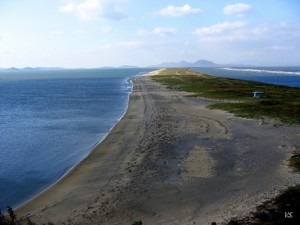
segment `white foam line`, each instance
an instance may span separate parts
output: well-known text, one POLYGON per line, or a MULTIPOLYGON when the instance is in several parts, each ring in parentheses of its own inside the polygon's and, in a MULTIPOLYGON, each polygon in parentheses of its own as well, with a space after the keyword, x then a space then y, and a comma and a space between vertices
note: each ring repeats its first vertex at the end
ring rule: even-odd
POLYGON ((287 71, 279 71, 281 70, 277 71, 267 70, 251 69, 235 68, 220 68, 225 70, 240 71, 249 72, 262 73, 266 73, 279 74, 296 75, 300 75, 300 71, 291 72, 287 71))

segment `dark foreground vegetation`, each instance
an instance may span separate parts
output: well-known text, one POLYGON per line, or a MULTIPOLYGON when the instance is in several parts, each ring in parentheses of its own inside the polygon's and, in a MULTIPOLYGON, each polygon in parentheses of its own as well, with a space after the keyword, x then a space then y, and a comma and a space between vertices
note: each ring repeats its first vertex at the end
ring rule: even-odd
POLYGON ((299 205, 300 199, 300 185, 296 185, 298 186, 288 188, 288 189, 274 199, 266 202, 262 204, 257 207, 255 212, 252 213, 248 216, 244 218, 234 218, 226 225, 300 225, 300 209, 299 205))
MULTIPOLYGON (((243 218, 233 218, 227 225, 300 225, 300 209, 299 205, 300 201, 300 185, 296 185, 296 186, 288 188, 279 195, 274 199, 265 202, 257 207, 256 206, 256 211, 252 213, 248 216, 243 218)), ((294 170, 296 172, 300 173, 300 166, 299 153, 290 158, 290 165, 294 170)))
POLYGON ((188 92, 192 92, 191 96, 198 96, 215 99, 230 100, 229 102, 224 102, 211 105, 208 108, 215 109, 221 109, 232 113, 240 117, 261 119, 262 118, 272 118, 287 123, 300 123, 300 89, 285 86, 268 84, 264 83, 227 78, 224 78, 207 75, 185 69, 167 69, 162 71, 159 75, 153 77, 154 80, 166 84, 169 88, 182 90, 188 92), (264 93, 261 98, 253 98, 253 91, 259 91, 264 93))
MULTIPOLYGON (((0 225, 37 225, 29 219, 30 218, 22 219, 18 219, 17 216, 13 210, 10 206, 7 206, 5 215, 3 214, 2 213, 0 209, 0 225)), ((53 224, 49 222, 47 225, 53 225, 53 224)))
MULTIPOLYGON (((300 225, 300 209, 299 205, 300 199, 300 185, 289 188, 283 192, 273 200, 270 200, 258 206, 255 211, 248 216, 243 218, 235 218, 231 219, 227 225, 300 225)), ((38 225, 29 219, 18 220, 13 210, 9 207, 7 207, 7 215, 0 214, 0 225, 38 225)), ((134 225, 143 225, 142 221, 136 221, 131 224, 134 225)), ((49 222, 47 225, 55 225, 49 222)), ((211 224, 216 224, 215 222, 211 224)))
MULTIPOLYGON (((14 211, 10 206, 7 206, 5 214, 2 213, 0 208, 0 225, 37 225, 37 224, 33 222, 28 218, 22 219, 18 219, 17 216, 14 211)), ((131 224, 134 225, 143 225, 142 221, 138 220, 140 221, 135 221, 131 224)), ((53 223, 49 222, 46 224, 42 224, 45 225, 54 225, 53 223)))

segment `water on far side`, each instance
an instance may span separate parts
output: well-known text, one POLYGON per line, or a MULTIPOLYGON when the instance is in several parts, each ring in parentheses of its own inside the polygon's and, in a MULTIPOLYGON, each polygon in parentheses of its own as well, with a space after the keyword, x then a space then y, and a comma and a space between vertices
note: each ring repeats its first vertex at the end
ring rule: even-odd
POLYGON ((300 67, 211 67, 213 68, 207 67, 200 67, 198 68, 190 68, 191 70, 204 73, 211 75, 222 77, 232 78, 245 80, 249 80, 278 85, 283 85, 293 87, 300 87, 300 67))

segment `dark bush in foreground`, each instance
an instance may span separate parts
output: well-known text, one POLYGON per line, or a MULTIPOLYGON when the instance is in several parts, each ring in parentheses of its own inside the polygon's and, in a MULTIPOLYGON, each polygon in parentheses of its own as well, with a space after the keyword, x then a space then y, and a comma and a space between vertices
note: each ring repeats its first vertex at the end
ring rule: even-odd
POLYGON ((6 216, 3 215, 0 209, 0 225, 14 225, 19 223, 16 220, 16 215, 13 210, 10 206, 7 206, 6 211, 8 215, 6 216))
POLYGON ((134 221, 132 225, 142 225, 142 221, 134 221))
MULTIPOLYGON (((10 206, 7 206, 6 211, 6 215, 2 214, 2 213, 0 209, 0 225, 37 225, 34 223, 28 218, 22 220, 18 220, 17 217, 17 216, 13 210, 10 206)), ((48 225, 54 225, 50 223, 49 223, 48 225)))
POLYGON ((245 218, 235 218, 230 221, 227 225, 296 225, 300 224, 300 210, 299 206, 300 198, 300 185, 296 185, 298 186, 288 188, 288 189, 274 199, 275 200, 268 201, 257 207, 256 212, 252 213, 252 215, 245 218))

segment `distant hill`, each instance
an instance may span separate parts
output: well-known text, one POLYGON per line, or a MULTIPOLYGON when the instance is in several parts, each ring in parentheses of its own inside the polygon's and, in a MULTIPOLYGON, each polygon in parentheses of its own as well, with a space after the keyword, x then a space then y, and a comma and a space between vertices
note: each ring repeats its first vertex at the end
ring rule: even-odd
POLYGON ((123 69, 130 68, 140 68, 137 66, 127 65, 123 65, 118 67, 119 68, 125 68, 123 69))
POLYGON ((12 68, 2 69, 2 71, 6 71, 10 72, 19 71, 19 69, 14 67, 10 67, 12 68))
POLYGON ((220 66, 220 65, 208 60, 204 59, 201 59, 194 62, 181 61, 179 62, 173 63, 175 62, 167 62, 156 65, 149 66, 152 67, 215 67, 220 66))
POLYGON ((63 70, 63 68, 59 67, 30 67, 20 68, 12 67, 10 68, 2 68, 1 67, 0 72, 10 72, 27 71, 40 71, 57 70, 63 70))
POLYGON ((45 70, 43 71, 48 70, 61 70, 64 68, 58 67, 26 67, 21 70, 28 71, 36 71, 45 70))

